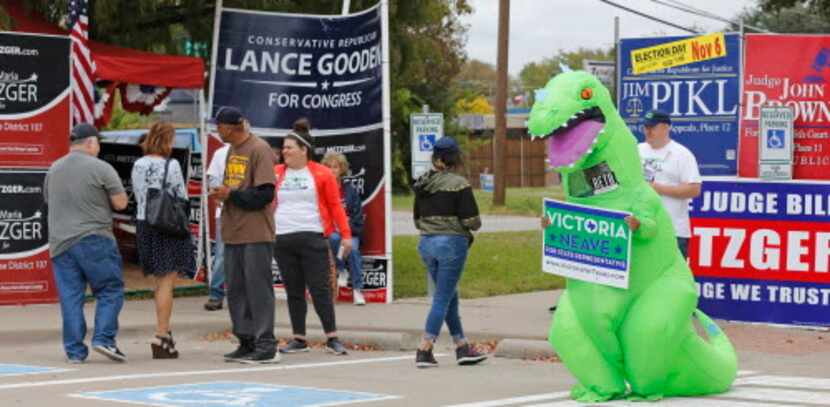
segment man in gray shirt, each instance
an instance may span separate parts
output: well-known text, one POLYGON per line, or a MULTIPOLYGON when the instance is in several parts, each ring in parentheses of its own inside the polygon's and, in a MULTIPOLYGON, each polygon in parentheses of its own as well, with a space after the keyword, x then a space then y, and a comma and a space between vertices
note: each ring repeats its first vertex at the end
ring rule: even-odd
POLYGON ((47 174, 44 187, 44 197, 48 207, 49 242, 54 274, 59 294, 63 323, 63 344, 69 363, 83 363, 89 354, 84 341, 86 326, 83 309, 86 287, 88 283, 96 299, 95 325, 92 340, 93 349, 114 361, 125 362, 127 357, 116 347, 115 338, 118 328, 118 316, 122 307, 124 295, 123 288, 122 261, 112 230, 112 211, 127 208, 127 196, 117 172, 107 163, 97 158, 100 148, 98 131, 90 124, 79 124, 73 128, 70 137, 70 152, 52 164, 47 174))

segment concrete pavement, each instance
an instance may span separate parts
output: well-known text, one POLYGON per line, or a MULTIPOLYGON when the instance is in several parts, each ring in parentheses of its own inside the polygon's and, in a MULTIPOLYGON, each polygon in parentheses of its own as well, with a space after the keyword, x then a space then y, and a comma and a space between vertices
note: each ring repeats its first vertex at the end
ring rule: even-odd
MULTIPOLYGON (((534 217, 498 215, 482 215, 482 228, 477 232, 482 233, 493 232, 516 231, 538 230, 540 228, 539 223, 539 219, 534 217)), ((393 211, 392 222, 392 231, 393 235, 417 235, 418 231, 415 227, 413 222, 412 213, 407 211, 393 211)))
MULTIPOLYGON (((542 292, 462 301, 461 311, 468 336, 475 340, 513 348, 522 354, 507 355, 528 359, 491 358, 482 365, 473 367, 456 367, 453 352, 445 343, 438 346, 439 369, 415 370, 411 348, 417 340, 430 303, 425 299, 408 299, 389 304, 372 304, 362 307, 338 303, 337 316, 342 338, 351 342, 369 344, 374 351, 351 351, 347 357, 334 357, 317 348, 306 354, 284 356, 281 364, 263 367, 224 363, 220 355, 234 348, 225 331, 229 327, 227 311, 207 312, 201 309, 205 298, 176 298, 173 326, 182 356, 179 360, 159 361, 150 359, 148 341, 153 331, 154 315, 152 301, 128 301, 121 315, 119 345, 130 359, 126 365, 112 363, 93 353, 85 365, 65 365, 61 351, 59 307, 55 304, 20 307, 0 307, 0 395, 7 405, 118 406, 123 402, 160 406, 209 405, 264 406, 269 405, 304 405, 291 398, 293 394, 309 403, 315 396, 333 406, 347 401, 382 406, 442 406, 465 407, 544 405, 554 407, 577 406, 568 399, 568 388, 575 382, 562 364, 545 361, 535 352, 551 349, 544 341, 551 317, 547 307, 556 302, 559 291, 542 292), (42 373, 4 373, 4 369, 19 369, 30 366, 47 368, 42 373)), ((830 333, 721 322, 739 352, 741 377, 729 394, 706 398, 670 399, 661 405, 737 407, 760 406, 830 406, 830 333)), ((277 336, 288 337, 286 303, 277 301, 277 336)), ((320 333, 320 325, 314 314, 309 312, 309 333, 320 333)), ((86 305, 91 330, 94 304, 86 305)))

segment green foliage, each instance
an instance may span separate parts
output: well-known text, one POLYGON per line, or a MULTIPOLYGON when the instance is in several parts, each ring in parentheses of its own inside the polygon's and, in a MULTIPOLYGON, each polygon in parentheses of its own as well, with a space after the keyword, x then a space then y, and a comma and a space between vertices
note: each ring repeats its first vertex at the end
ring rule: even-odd
MULTIPOLYGON (((786 9, 801 7, 808 9, 812 13, 821 17, 826 21, 830 19, 830 0, 758 0, 762 10, 765 12, 777 12, 786 9)), ((813 31, 804 31, 808 33, 813 31)))
MULTIPOLYGON (((764 29, 777 33, 814 33, 821 34, 830 32, 830 18, 817 12, 813 7, 806 4, 796 2, 791 6, 776 8, 769 7, 765 8, 759 7, 747 8, 734 19, 743 20, 745 24, 764 29)), ((733 24, 726 29, 733 31, 737 31, 739 27, 733 24)))
MULTIPOLYGON (((541 231, 521 232, 481 233, 476 235, 476 239, 470 250, 459 286, 459 292, 462 298, 473 298, 529 292, 564 288, 564 278, 541 272, 541 231)), ((426 296, 426 271, 417 252, 418 236, 394 236, 393 241, 395 280, 395 298, 426 296)))
POLYGON ((121 106, 121 100, 120 92, 116 92, 116 94, 110 122, 103 128, 101 130, 137 129, 147 128, 153 120, 147 116, 143 116, 138 113, 133 113, 125 111, 121 106))
POLYGON ((561 72, 560 63, 566 65, 574 70, 582 69, 583 60, 614 60, 614 54, 613 49, 594 49, 580 48, 574 51, 559 51, 557 55, 545 58, 539 62, 532 62, 526 65, 520 72, 519 77, 525 89, 538 89, 543 87, 552 77, 561 72))
MULTIPOLYGON (((406 188, 410 163, 409 132, 409 113, 420 110, 422 104, 429 104, 432 111, 445 112, 447 123, 451 122, 454 91, 453 82, 465 60, 464 45, 465 28, 458 17, 473 11, 467 0, 390 0, 389 12, 390 24, 390 66, 392 93, 393 188, 400 190, 406 188)), ((142 0, 118 1, 92 0, 90 38, 111 44, 168 54, 199 53, 193 49, 188 52, 187 41, 211 45, 215 0, 142 0)), ((321 14, 340 14, 342 6, 341 0, 224 0, 223 7, 286 12, 321 14)), ((66 13, 68 0, 24 0, 27 6, 55 23, 62 22, 66 13)), ((379 0, 351 0, 351 11, 356 12, 375 6, 379 0)), ((209 55, 199 54, 209 63, 209 55)))

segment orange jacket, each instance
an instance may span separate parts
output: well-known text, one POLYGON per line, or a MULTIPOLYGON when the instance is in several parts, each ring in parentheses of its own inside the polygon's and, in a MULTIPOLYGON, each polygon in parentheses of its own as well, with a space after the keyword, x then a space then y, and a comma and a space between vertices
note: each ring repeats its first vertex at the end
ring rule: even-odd
MULTIPOLYGON (((335 229, 335 223, 343 239, 351 239, 352 235, 349 225, 348 218, 341 202, 341 196, 340 187, 333 173, 329 168, 314 161, 309 161, 307 166, 314 180, 317 196, 319 213, 324 231, 324 236, 328 237, 335 229)), ((285 178, 286 164, 279 164, 275 166, 275 173, 277 180, 275 191, 275 209, 280 186, 285 178)))

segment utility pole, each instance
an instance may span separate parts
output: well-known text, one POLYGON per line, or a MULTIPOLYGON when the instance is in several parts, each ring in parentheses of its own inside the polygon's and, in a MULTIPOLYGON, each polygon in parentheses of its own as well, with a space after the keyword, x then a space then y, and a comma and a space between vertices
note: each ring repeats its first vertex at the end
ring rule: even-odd
POLYGON ((494 184, 493 206, 505 206, 506 176, 505 172, 506 162, 506 119, 508 59, 509 25, 509 0, 499 0, 498 46, 497 57, 497 80, 495 116, 494 159, 494 184))

